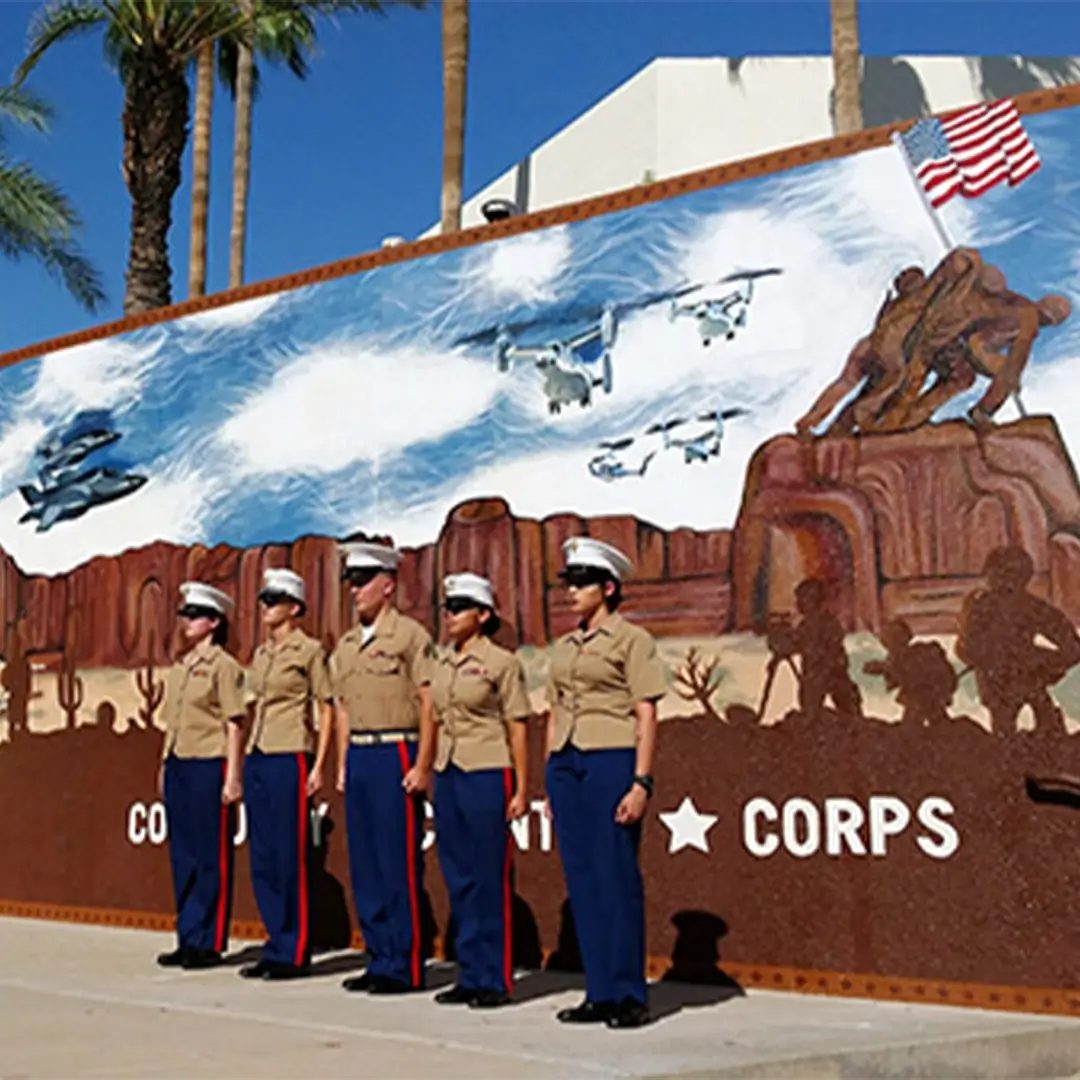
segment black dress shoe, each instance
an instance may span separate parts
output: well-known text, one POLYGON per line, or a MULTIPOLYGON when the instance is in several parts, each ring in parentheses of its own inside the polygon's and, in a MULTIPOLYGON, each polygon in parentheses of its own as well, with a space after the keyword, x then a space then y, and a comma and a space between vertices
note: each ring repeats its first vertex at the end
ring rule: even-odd
POLYGON ((608 1027, 614 1029, 629 1029, 642 1027, 650 1023, 651 1019, 647 1005, 628 997, 615 1006, 605 1021, 608 1027))
POLYGON ((342 984, 343 988, 347 991, 352 992, 363 992, 369 990, 374 978, 366 971, 358 976, 352 976, 345 979, 342 984))
POLYGON ((555 1016, 560 1022, 577 1024, 598 1023, 604 1022, 614 1009, 612 1004, 604 1002, 595 1002, 586 1000, 577 1006, 560 1010, 555 1016))
POLYGON ((470 1008, 486 1009, 497 1008, 510 1004, 512 1000, 511 995, 505 991, 493 989, 483 989, 476 992, 475 997, 469 1002, 470 1008))
POLYGON ((179 967, 183 965, 184 961, 187 957, 189 950, 184 947, 180 947, 171 952, 160 954, 157 958, 158 965, 165 967, 179 967))
POLYGON ((242 978, 253 979, 262 978, 265 974, 267 970, 267 963, 261 960, 244 966, 239 969, 238 973, 242 978))
POLYGON ((372 977, 371 985, 368 990, 369 994, 378 995, 398 995, 412 993, 421 988, 391 977, 377 975, 372 977))
POLYGON ((471 1004, 478 994, 478 990, 470 989, 456 985, 438 993, 433 997, 436 1003, 445 1005, 458 1004, 471 1004))
POLYGON ((191 949, 180 965, 186 970, 192 970, 207 969, 219 966, 223 963, 221 954, 210 950, 199 950, 191 949))
POLYGON ((298 965, 277 961, 266 961, 263 977, 266 980, 275 981, 293 979, 305 977, 310 974, 310 967, 306 965, 298 965))

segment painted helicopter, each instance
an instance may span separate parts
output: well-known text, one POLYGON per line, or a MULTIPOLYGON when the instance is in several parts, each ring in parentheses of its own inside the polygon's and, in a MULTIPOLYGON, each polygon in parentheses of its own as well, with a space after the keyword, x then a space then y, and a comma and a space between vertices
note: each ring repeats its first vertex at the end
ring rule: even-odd
POLYGON ((551 414, 558 414, 564 405, 577 404, 583 408, 591 406, 594 388, 602 387, 607 395, 613 390, 612 350, 619 334, 620 319, 626 314, 665 302, 674 302, 683 296, 704 287, 702 283, 690 283, 675 289, 647 294, 631 301, 575 306, 552 316, 492 325, 474 333, 457 338, 453 346, 489 346, 500 373, 507 373, 518 358, 530 359, 544 375, 544 390, 551 414), (533 337, 546 332, 546 339, 539 344, 521 343, 521 336, 533 337), (598 362, 600 369, 599 377, 590 373, 598 362))
POLYGON ((633 435, 616 440, 602 441, 598 445, 604 452, 592 458, 588 463, 588 469, 591 475, 607 482, 630 477, 644 477, 649 465, 656 454, 656 450, 650 451, 642 460, 638 469, 630 469, 621 458, 621 452, 629 448, 635 441, 633 435))
POLYGON ((749 410, 739 407, 722 410, 718 409, 700 415, 695 419, 700 423, 710 423, 711 427, 690 438, 673 437, 670 431, 692 421, 687 418, 675 418, 652 425, 646 430, 645 435, 660 434, 663 439, 664 449, 679 448, 683 449, 684 463, 707 462, 710 457, 719 457, 725 430, 725 421, 749 414, 749 410))
POLYGON ((722 296, 694 299, 683 302, 677 297, 671 299, 668 314, 669 321, 673 322, 680 317, 691 317, 697 320, 699 333, 704 347, 710 346, 713 341, 722 337, 729 341, 734 339, 737 332, 747 325, 749 309, 754 295, 754 281, 763 277, 776 275, 783 272, 781 268, 772 267, 754 270, 738 271, 718 280, 715 284, 724 284, 734 281, 745 281, 745 291, 740 287, 722 296))

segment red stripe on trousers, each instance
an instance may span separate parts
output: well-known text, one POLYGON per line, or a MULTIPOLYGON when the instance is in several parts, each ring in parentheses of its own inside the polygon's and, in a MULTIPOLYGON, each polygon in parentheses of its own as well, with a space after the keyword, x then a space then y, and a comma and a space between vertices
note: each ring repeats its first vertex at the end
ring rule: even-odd
MULTIPOLYGON (((503 887, 503 914, 504 920, 503 947, 504 955, 503 959, 504 975, 507 992, 513 994, 512 926, 513 894, 511 876, 513 852, 513 833, 509 822, 507 822, 507 843, 503 887)), ((507 810, 513 795, 512 770, 504 769, 504 784, 507 810)))
MULTIPOLYGON (((414 861, 414 836, 416 827, 414 798, 406 792, 406 859, 410 914, 412 927, 411 968, 414 987, 419 985, 421 980, 420 959, 420 925, 416 867, 414 861)), ((398 744, 403 777, 410 769, 405 741, 398 744)))
MULTIPOLYGON (((229 806, 222 801, 219 835, 219 885, 215 937, 215 951, 220 952, 224 950, 226 927, 226 915, 228 892, 228 844, 230 839, 228 826, 229 822, 229 806)), ((227 763, 222 761, 223 781, 227 772, 227 763)))
POLYGON ((298 813, 298 918, 299 922, 297 944, 293 965, 299 966, 303 963, 308 943, 308 886, 306 849, 308 822, 307 794, 306 790, 308 777, 307 763, 304 753, 298 753, 297 758, 299 776, 298 813))

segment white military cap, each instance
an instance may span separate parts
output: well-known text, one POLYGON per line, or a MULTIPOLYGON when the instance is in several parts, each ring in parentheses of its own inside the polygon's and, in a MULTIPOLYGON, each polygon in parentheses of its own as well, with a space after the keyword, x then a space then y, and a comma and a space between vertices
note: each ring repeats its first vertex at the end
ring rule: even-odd
POLYGON ((604 570, 620 581, 632 573, 633 565, 629 558, 616 548, 611 545, 595 539, 583 537, 571 537, 562 544, 567 569, 574 567, 586 567, 604 570))
POLYGON ((444 577, 444 589, 446 599, 456 597, 470 599, 483 606, 495 611, 495 603, 492 583, 487 579, 470 572, 465 572, 444 577))
POLYGON ((369 543, 358 543, 345 546, 345 570, 358 569, 395 570, 401 558, 401 553, 395 549, 386 545, 369 543))
POLYGON ((306 603, 306 594, 304 581, 299 575, 289 569, 277 568, 266 568, 263 574, 262 592, 280 594, 291 598, 302 604, 306 603))
POLYGON ((184 606, 193 606, 218 612, 221 616, 227 616, 234 605, 230 597, 222 591, 201 582, 184 582, 179 588, 184 606))

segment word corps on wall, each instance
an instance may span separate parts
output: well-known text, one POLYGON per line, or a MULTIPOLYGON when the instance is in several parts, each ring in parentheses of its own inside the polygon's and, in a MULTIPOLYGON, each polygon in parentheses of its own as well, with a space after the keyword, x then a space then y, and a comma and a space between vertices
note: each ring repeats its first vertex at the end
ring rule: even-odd
POLYGON ((765 796, 753 797, 744 804, 742 812, 743 845, 752 856, 766 858, 782 850, 797 858, 808 858, 822 851, 828 856, 838 857, 847 853, 857 856, 885 857, 888 853, 890 838, 899 836, 914 826, 919 830, 914 838, 919 849, 930 858, 947 859, 959 849, 960 833, 947 818, 956 813, 952 803, 942 796, 929 796, 921 800, 914 812, 904 800, 894 795, 870 795, 866 807, 850 797, 827 797, 818 804, 804 797, 789 798, 779 806, 765 796))

